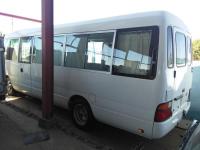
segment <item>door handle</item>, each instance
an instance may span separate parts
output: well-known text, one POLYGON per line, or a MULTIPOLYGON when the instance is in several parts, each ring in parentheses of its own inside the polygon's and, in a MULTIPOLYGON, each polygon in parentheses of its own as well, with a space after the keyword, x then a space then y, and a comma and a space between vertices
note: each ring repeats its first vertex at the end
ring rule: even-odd
POLYGON ((20 68, 20 71, 23 72, 23 68, 20 68))
POLYGON ((176 70, 174 70, 174 78, 176 78, 176 70))

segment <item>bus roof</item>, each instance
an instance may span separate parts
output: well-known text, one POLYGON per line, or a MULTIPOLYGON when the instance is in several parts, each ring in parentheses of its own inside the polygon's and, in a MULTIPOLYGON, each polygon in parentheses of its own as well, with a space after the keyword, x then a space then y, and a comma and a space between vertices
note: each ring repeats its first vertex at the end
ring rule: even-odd
MULTIPOLYGON (((129 28, 146 26, 150 26, 159 25, 157 26, 170 25, 175 26, 184 30, 188 32, 188 29, 186 25, 179 18, 168 12, 164 11, 151 11, 153 12, 148 12, 132 14, 128 15, 117 16, 113 17, 94 20, 67 24, 57 25, 55 25, 54 30, 55 34, 74 33, 94 32, 97 31, 114 30, 122 28, 129 28)), ((33 29, 27 29, 19 31, 6 35, 6 37, 19 37, 28 36, 41 35, 41 30, 40 28, 37 28, 33 29)))

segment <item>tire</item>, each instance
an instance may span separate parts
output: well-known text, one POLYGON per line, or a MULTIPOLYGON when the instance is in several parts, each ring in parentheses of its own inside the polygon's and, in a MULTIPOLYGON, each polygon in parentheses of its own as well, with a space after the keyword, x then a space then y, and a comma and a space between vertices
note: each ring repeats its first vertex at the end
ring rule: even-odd
POLYGON ((7 80, 7 95, 10 96, 14 96, 15 95, 15 91, 13 87, 9 78, 7 80))
POLYGON ((94 121, 94 119, 91 109, 89 105, 85 100, 79 99, 73 104, 72 109, 72 117, 73 121, 77 127, 83 130, 88 130, 92 129, 94 121))

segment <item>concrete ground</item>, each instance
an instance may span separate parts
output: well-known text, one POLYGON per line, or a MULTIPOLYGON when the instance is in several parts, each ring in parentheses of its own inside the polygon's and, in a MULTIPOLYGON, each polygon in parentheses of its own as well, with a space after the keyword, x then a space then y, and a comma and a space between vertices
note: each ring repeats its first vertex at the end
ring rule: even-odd
POLYGON ((17 111, 10 107, 6 105, 1 103, 0 106, 0 150, 67 150, 92 150, 93 148, 83 143, 81 143, 75 139, 70 137, 65 134, 60 130, 53 129, 46 131, 44 131, 50 135, 50 139, 46 141, 41 142, 37 142, 33 144, 28 144, 27 146, 26 140, 27 142, 27 138, 31 139, 30 135, 36 133, 40 132, 45 130, 38 127, 38 121, 32 118, 28 117, 22 113, 17 111))
POLYGON ((38 120, 41 116, 40 101, 36 99, 26 96, 22 96, 18 97, 10 97, 5 101, 0 103, 0 150, 21 150, 25 149, 50 150, 65 150, 63 149, 72 150, 96 149, 105 150, 177 150, 182 138, 185 133, 185 129, 176 128, 166 136, 164 138, 157 140, 149 140, 139 136, 99 123, 97 123, 94 129, 89 132, 85 132, 80 130, 75 127, 71 120, 70 113, 62 108, 54 107, 54 118, 57 123, 56 127, 46 131, 50 135, 50 139, 45 141, 40 142, 27 145, 24 143, 27 136, 31 133, 36 133, 45 130, 38 127, 38 120))

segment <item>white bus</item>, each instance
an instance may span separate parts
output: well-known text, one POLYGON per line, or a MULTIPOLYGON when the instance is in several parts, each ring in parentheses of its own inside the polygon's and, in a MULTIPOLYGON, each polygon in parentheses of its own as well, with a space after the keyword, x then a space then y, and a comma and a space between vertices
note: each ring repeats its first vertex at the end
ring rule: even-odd
MULTIPOLYGON (((79 128, 86 129, 90 128, 94 119, 113 126, 151 139, 156 138, 161 138, 174 128, 188 110, 190 106, 190 102, 189 98, 192 80, 191 63, 191 38, 187 28, 181 20, 167 12, 160 11, 158 12, 149 12, 109 18, 66 25, 55 26, 54 33, 54 104, 68 108, 73 112, 72 116, 75 123, 79 128)), ((19 31, 6 36, 7 53, 6 54, 6 64, 8 76, 8 93, 12 94, 14 90, 36 97, 41 98, 42 94, 42 64, 41 29, 26 30, 19 31)))

